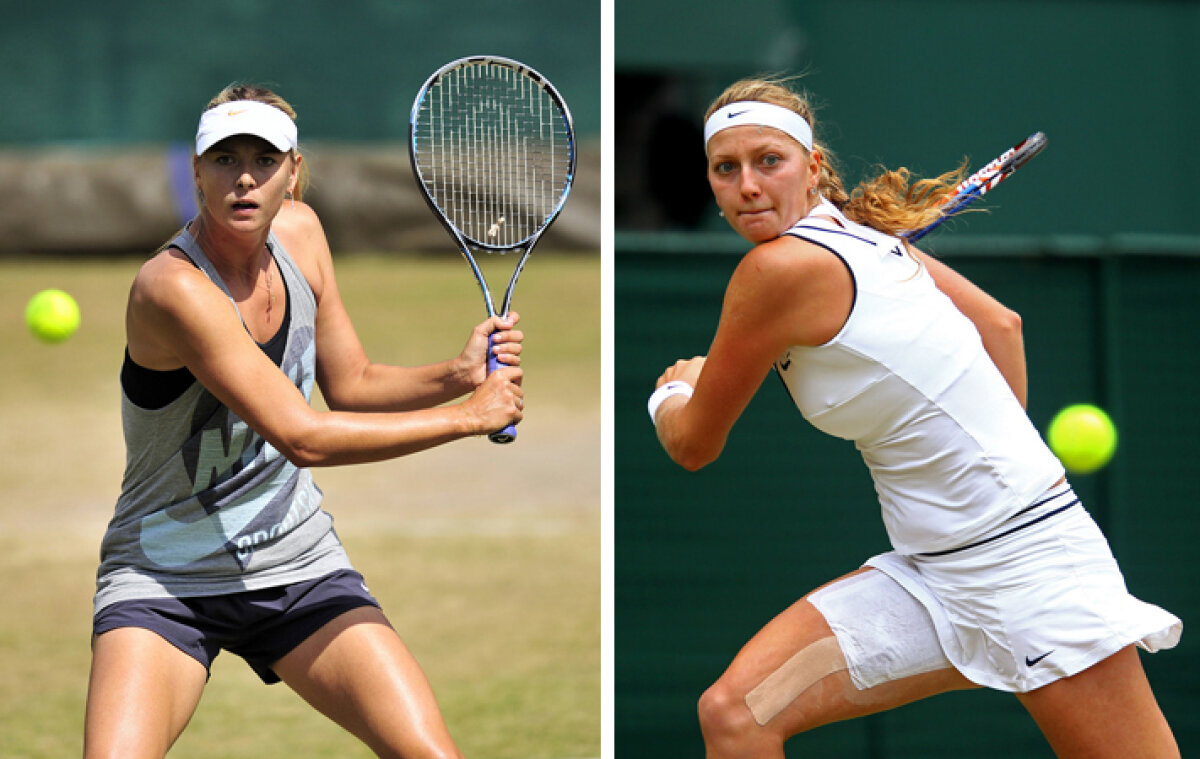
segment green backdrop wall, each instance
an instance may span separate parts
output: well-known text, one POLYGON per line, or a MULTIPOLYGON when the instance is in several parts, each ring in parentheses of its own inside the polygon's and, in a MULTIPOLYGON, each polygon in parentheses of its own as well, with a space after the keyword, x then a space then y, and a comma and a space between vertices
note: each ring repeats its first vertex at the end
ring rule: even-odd
POLYGON ((170 0, 55 0, 39 3, 0 0, 0 197, 0 255, 115 254, 151 252, 194 214, 190 141, 200 112, 213 95, 234 81, 269 85, 297 110, 301 146, 314 180, 305 199, 319 212, 335 253, 358 251, 456 251, 418 193, 409 169, 406 144, 410 109, 419 86, 436 68, 455 58, 483 53, 518 59, 550 78, 570 105, 579 139, 578 173, 571 200, 541 246, 594 252, 600 246, 601 5, 593 0, 457 0, 451 4, 413 0, 209 0, 187 3, 170 0))
POLYGON ((705 107, 725 86, 740 77, 764 73, 799 74, 818 105, 817 133, 833 148, 853 181, 878 164, 909 167, 927 176, 953 168, 967 155, 978 166, 1037 129, 1048 134, 1051 148, 1030 167, 1019 192, 1004 192, 995 202, 1005 212, 971 219, 973 233, 1108 234, 1134 231, 1200 234, 1193 178, 1200 173, 1200 152, 1194 149, 1200 102, 1200 2, 1174 0, 746 0, 735 13, 723 0, 617 1, 615 15, 617 167, 614 178, 618 226, 628 228, 720 228, 711 204, 696 218, 673 206, 687 205, 697 184, 703 185, 703 147, 699 129, 705 107))
POLYGON ((405 141, 408 115, 418 87, 439 65, 466 54, 494 54, 520 59, 550 78, 570 104, 581 136, 600 132, 600 5, 595 2, 464 0, 450 4, 412 0, 207 0, 200 2, 57 0, 40 3, 0 0, 0 64, 6 73, 0 81, 0 145, 68 141, 120 144, 175 141, 194 134, 195 120, 208 99, 232 80, 271 84, 299 111, 302 140, 405 141))

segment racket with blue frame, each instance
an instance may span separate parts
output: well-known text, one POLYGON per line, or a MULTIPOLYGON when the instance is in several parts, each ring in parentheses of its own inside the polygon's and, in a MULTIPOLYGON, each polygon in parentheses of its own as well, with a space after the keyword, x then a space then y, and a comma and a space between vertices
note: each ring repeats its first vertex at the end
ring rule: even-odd
MULTIPOLYGON (((483 295, 488 316, 508 315, 516 283, 537 241, 562 210, 571 189, 576 165, 576 151, 571 113, 556 89, 538 72, 520 62, 497 56, 470 56, 453 61, 434 71, 418 92, 410 113, 409 150, 414 175, 425 199, 459 247, 471 269, 483 295), (498 309, 475 255, 516 253, 517 259, 498 309)), ((517 435, 513 425, 488 436, 496 443, 512 442, 517 435)), ((488 373, 501 366, 491 351, 492 337, 489 338, 488 373)))

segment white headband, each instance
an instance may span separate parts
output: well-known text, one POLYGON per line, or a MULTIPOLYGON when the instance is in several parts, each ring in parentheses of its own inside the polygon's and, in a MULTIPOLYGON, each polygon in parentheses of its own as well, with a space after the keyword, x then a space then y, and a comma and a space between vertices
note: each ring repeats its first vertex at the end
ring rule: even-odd
POLYGON ((247 134, 257 136, 269 142, 281 152, 288 152, 297 148, 297 128, 295 123, 283 110, 259 101, 240 100, 221 104, 204 112, 201 117, 196 137, 195 154, 201 155, 219 141, 235 135, 247 134))
POLYGON ((812 128, 805 118, 793 111, 773 104, 757 101, 738 101, 726 105, 714 112, 705 124, 704 137, 706 146, 715 134, 727 128, 749 125, 773 127, 786 133, 810 151, 813 149, 812 128))

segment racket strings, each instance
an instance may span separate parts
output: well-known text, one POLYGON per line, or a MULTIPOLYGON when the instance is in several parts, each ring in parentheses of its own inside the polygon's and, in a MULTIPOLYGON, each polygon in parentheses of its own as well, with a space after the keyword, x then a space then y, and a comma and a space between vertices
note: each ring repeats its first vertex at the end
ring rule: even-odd
POLYGON ((555 99, 534 79, 508 66, 488 62, 466 65, 449 71, 433 84, 418 113, 414 133, 415 156, 420 175, 435 203, 461 233, 485 248, 511 249, 533 236, 554 215, 569 185, 573 151, 566 117, 555 99))

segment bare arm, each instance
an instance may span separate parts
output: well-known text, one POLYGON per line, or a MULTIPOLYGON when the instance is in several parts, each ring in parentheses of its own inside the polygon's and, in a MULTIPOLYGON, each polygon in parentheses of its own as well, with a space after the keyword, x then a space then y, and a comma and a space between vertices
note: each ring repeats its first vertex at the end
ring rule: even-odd
POLYGON ((155 257, 141 269, 131 292, 127 316, 130 356, 142 365, 158 369, 186 366, 198 381, 284 455, 299 466, 331 465, 381 460, 411 453, 462 437, 490 432, 520 419, 520 367, 506 367, 493 374, 461 404, 406 412, 377 413, 319 412, 311 408, 297 387, 261 350, 246 331, 227 297, 206 276, 181 257, 168 251, 155 257))
POLYGON ((284 205, 273 225, 273 230, 304 272, 318 300, 316 327, 317 353, 317 379, 329 408, 346 411, 402 411, 431 407, 459 397, 472 391, 484 381, 488 334, 499 329, 496 341, 501 362, 519 366, 523 334, 514 328, 520 316, 514 312, 506 323, 495 317, 476 325, 459 355, 441 362, 417 367, 402 367, 374 363, 369 359, 353 326, 339 292, 329 247, 317 216, 306 204, 284 205))
POLYGON ((1028 393, 1026 363, 1020 316, 942 262, 922 252, 909 247, 929 271, 939 289, 948 296, 958 309, 974 323, 982 338, 985 349, 1023 407, 1027 404, 1028 393))
POLYGON ((834 337, 846 320, 853 299, 852 278, 842 262, 822 248, 791 238, 783 238, 759 245, 742 260, 728 286, 717 332, 707 356, 681 361, 666 370, 657 384, 680 378, 696 388, 690 400, 677 395, 664 402, 655 416, 659 439, 672 459, 688 470, 699 469, 719 457, 729 433, 780 354, 790 345, 821 345, 834 337))

